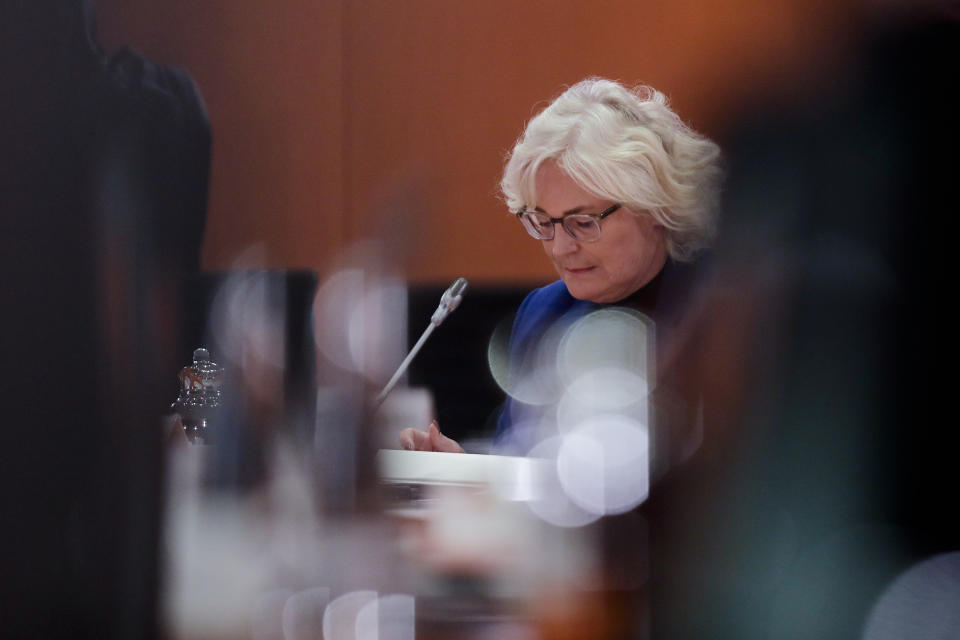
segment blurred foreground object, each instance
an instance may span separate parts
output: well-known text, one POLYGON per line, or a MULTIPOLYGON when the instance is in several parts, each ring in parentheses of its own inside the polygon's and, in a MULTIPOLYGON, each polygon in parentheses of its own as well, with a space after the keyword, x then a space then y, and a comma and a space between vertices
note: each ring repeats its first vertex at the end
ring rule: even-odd
POLYGON ((901 570, 923 557, 960 548, 960 529, 952 506, 956 501, 955 457, 960 443, 955 427, 955 376, 944 373, 943 364, 958 360, 955 322, 942 311, 960 273, 956 258, 955 154, 960 145, 960 101, 950 80, 960 58, 960 30, 955 20, 933 16, 903 16, 897 23, 866 21, 843 60, 794 81, 788 93, 752 97, 727 145, 730 168, 714 293, 700 318, 701 342, 686 355, 691 376, 703 376, 707 424, 701 451, 651 505, 655 555, 652 612, 654 638, 843 640, 860 637, 872 606, 901 570))
POLYGON ((419 451, 381 450, 377 456, 387 512, 398 527, 396 539, 406 558, 413 563, 417 579, 417 638, 557 638, 560 627, 578 637, 614 638, 623 636, 610 633, 624 620, 605 598, 598 561, 601 552, 596 528, 555 524, 542 517, 561 493, 554 459, 419 451))
POLYGON ((96 43, 92 4, 81 0, 5 1, 0 29, 0 269, 5 310, 0 319, 0 358, 6 365, 0 385, 6 424, 0 436, 0 500, 6 523, 0 535, 0 547, 5 550, 0 597, 0 626, 6 636, 24 638, 149 638, 158 636, 159 539, 161 526, 162 459, 159 417, 168 404, 169 376, 183 362, 174 357, 179 315, 176 275, 196 268, 203 226, 209 157, 209 131, 199 94, 186 72, 133 59, 170 81, 165 90, 138 77, 125 62, 113 64, 96 43))
POLYGON ((872 610, 866 625, 863 640, 898 640, 904 638, 923 638, 927 640, 950 640, 960 637, 960 551, 933 556, 911 567, 897 578, 885 591, 872 610))

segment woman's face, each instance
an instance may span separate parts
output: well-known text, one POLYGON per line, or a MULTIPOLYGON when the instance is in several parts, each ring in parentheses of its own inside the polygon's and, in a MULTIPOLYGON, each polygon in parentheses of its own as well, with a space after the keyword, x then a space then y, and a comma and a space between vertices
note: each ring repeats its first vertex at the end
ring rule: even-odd
MULTIPOLYGON (((665 263, 667 255, 665 229, 647 215, 635 215, 623 207, 601 221, 601 236, 597 241, 585 243, 574 239, 557 224, 552 240, 541 241, 545 252, 551 260, 572 296, 579 299, 602 303, 617 302, 637 291, 657 275, 665 263)), ((599 213, 614 203, 594 195, 580 187, 554 163, 548 162, 541 166, 536 175, 537 208, 553 217, 560 217, 574 212, 599 213)))

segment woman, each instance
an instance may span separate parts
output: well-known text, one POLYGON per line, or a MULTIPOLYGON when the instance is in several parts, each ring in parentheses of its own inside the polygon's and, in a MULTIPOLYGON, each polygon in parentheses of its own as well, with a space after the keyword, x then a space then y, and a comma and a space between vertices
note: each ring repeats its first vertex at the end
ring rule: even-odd
MULTIPOLYGON (((559 321, 568 323, 602 306, 614 304, 642 312, 656 323, 658 348, 662 354, 670 328, 678 323, 697 276, 694 260, 708 244, 714 232, 720 174, 718 146, 686 126, 668 106, 664 95, 646 86, 631 90, 610 80, 591 78, 572 86, 532 120, 510 154, 500 186, 507 204, 528 234, 539 241, 561 279, 530 294, 519 309, 510 341, 511 379, 521 376, 544 334, 559 321)), ((532 404, 511 396, 498 423, 497 438, 502 442, 514 438, 517 449, 532 444, 515 438, 515 425, 526 420, 532 404)), ((404 448, 460 452, 461 448, 432 425, 427 433, 407 430, 400 436, 404 448)))

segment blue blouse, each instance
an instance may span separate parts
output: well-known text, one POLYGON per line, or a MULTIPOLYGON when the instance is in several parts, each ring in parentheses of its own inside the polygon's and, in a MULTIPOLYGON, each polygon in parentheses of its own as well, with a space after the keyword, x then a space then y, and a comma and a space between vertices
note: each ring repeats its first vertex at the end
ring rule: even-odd
MULTIPOLYGON (((564 327, 600 308, 622 307, 638 311, 653 321, 656 328, 657 353, 661 352, 662 348, 678 325, 694 296, 694 292, 708 270, 710 260, 705 257, 694 263, 678 263, 668 260, 657 276, 638 291, 627 298, 616 303, 602 304, 574 298, 561 280, 530 292, 519 308, 513 324, 509 347, 509 377, 513 380, 527 372, 545 334, 553 327, 564 327)), ((531 444, 513 433, 515 426, 539 409, 508 395, 501 410, 494 440, 494 448, 503 453, 524 454, 521 449, 531 444)))

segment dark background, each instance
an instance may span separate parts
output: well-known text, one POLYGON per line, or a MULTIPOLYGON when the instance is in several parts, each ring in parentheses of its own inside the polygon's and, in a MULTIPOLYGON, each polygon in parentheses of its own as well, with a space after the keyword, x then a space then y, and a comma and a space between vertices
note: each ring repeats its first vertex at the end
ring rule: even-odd
MULTIPOLYGON (((509 331, 515 313, 523 299, 535 286, 519 286, 507 287, 470 285, 459 306, 432 334, 410 367, 409 385, 427 387, 433 395, 437 418, 443 433, 458 441, 473 438, 488 438, 493 435, 500 408, 505 396, 491 374, 487 358, 488 345, 495 329, 504 323, 509 331)), ((411 348, 424 330, 448 285, 414 285, 408 292, 408 334, 411 348)))

